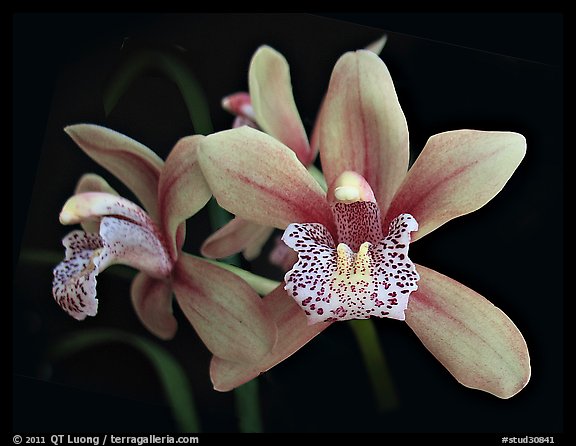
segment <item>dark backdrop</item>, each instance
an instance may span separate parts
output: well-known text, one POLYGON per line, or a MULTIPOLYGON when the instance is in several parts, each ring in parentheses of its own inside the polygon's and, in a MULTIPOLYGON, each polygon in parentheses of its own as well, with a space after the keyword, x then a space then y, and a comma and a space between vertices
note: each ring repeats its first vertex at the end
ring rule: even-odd
MULTIPOLYGON (((176 86, 155 72, 141 78, 130 89, 107 118, 101 101, 104 85, 122 57, 121 45, 179 45, 187 50, 187 57, 206 94, 216 131, 228 128, 232 118, 218 107, 222 96, 247 87, 247 68, 252 53, 261 44, 269 44, 284 54, 290 63, 296 101, 308 131, 312 125, 334 63, 342 52, 362 47, 387 31, 390 38, 381 56, 390 69, 410 130, 411 149, 415 156, 431 134, 462 128, 517 131, 527 136, 527 156, 505 189, 482 210, 449 223, 413 246, 410 257, 475 289, 505 311, 523 332, 531 352, 532 380, 520 394, 507 401, 460 386, 421 345, 407 325, 380 319, 377 326, 400 400, 399 409, 383 416, 377 414, 355 342, 346 324, 337 324, 260 379, 265 426, 268 431, 485 432, 553 433, 563 431, 563 210, 562 206, 563 114, 563 26, 561 14, 332 14, 337 19, 305 14, 195 14, 191 15, 131 14, 17 14, 13 16, 13 297, 12 301, 13 423, 14 431, 166 431, 175 427, 153 370, 139 354, 119 344, 95 348, 54 364, 45 363, 44 353, 57 339, 91 327, 116 327, 153 339, 140 325, 128 301, 129 282, 104 274, 99 277, 100 313, 81 324, 66 316, 54 303, 50 295, 52 266, 19 262, 19 252, 32 249, 61 250, 60 240, 70 229, 58 225, 58 213, 82 172, 99 172, 122 192, 122 185, 83 154, 61 130, 65 125, 81 122, 99 123, 124 133, 148 145, 164 158, 177 139, 192 132, 186 109, 176 86), (301 383, 310 375, 325 376, 325 385, 312 393, 301 383)), ((177 309, 180 326, 176 339, 164 345, 182 363, 193 385, 205 431, 235 431, 233 395, 211 391, 208 373, 209 355, 177 309)), ((194 253, 210 232, 204 211, 189 222, 187 250, 194 253)), ((246 266, 281 278, 281 273, 266 266, 265 259, 246 266)))

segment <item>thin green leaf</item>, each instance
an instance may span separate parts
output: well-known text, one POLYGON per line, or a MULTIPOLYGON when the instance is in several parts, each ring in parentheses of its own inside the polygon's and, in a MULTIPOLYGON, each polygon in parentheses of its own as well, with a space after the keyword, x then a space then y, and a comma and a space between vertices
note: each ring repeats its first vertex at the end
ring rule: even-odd
POLYGON ((204 95, 183 54, 179 54, 149 49, 141 49, 130 53, 111 78, 104 93, 104 105, 106 116, 110 113, 124 94, 135 80, 149 70, 158 70, 177 85, 181 93, 189 113, 194 129, 194 133, 206 135, 213 132, 213 128, 207 104, 204 95))
POLYGON ((48 357, 55 361, 74 354, 85 349, 104 343, 119 342, 130 345, 141 352, 151 362, 159 376, 168 402, 172 410, 177 426, 181 432, 200 432, 200 427, 190 385, 185 372, 175 359, 168 352, 158 345, 144 338, 118 330, 104 328, 75 332, 74 336, 68 337, 53 345, 48 352, 48 357))
POLYGON ((235 389, 236 410, 239 418, 239 430, 243 433, 259 433, 263 432, 259 401, 259 384, 257 379, 254 379, 235 389))

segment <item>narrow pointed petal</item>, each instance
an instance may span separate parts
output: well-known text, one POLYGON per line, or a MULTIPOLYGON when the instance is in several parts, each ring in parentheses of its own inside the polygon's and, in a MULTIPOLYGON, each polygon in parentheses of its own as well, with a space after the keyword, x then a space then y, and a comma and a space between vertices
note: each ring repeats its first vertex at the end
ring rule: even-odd
POLYGON ((201 171, 197 158, 197 153, 200 143, 204 137, 199 135, 182 138, 175 146, 167 158, 159 180, 158 191, 158 202, 160 209, 161 221, 166 241, 172 257, 176 258, 185 236, 180 236, 177 244, 176 233, 179 225, 203 208, 211 197, 211 192, 201 171))
POLYGON ((89 124, 78 124, 66 127, 65 131, 87 155, 118 178, 136 195, 153 219, 158 218, 157 199, 157 188, 163 161, 152 151, 142 144, 120 133, 100 126, 89 124))
MULTIPOLYGON (((108 183, 105 179, 98 175, 89 173, 82 176, 78 182, 74 194, 80 194, 86 192, 103 192, 109 194, 118 196, 119 195, 108 183)), ((80 223, 84 231, 91 233, 98 233, 99 223, 98 221, 85 220, 80 223)))
POLYGON ((406 316, 406 321, 427 348, 449 371, 464 386, 485 391, 501 398, 510 398, 521 390, 527 383, 530 377, 530 363, 528 350, 521 333, 511 320, 498 308, 480 295, 461 284, 433 270, 417 265, 421 277, 418 290, 412 294, 406 316))
POLYGON ((184 254, 180 258, 175 269, 173 288, 180 307, 207 347, 215 355, 232 361, 247 362, 258 361, 270 351, 276 340, 276 328, 261 299, 249 285, 234 274, 200 259, 184 254))
POLYGON ((83 175, 78 182, 74 193, 79 194, 85 192, 102 192, 113 195, 119 195, 116 190, 112 188, 106 180, 100 176, 96 174, 89 173, 83 175))
POLYGON ((295 152, 299 160, 306 166, 313 161, 307 136, 298 112, 293 95, 290 77, 289 66, 285 58, 278 52, 267 46, 262 46, 257 51, 252 59, 249 71, 249 86, 250 96, 257 124, 266 132, 285 144, 295 152))
POLYGON ((310 326, 302 310, 291 297, 287 295, 282 284, 271 293, 263 299, 267 310, 275 322, 278 330, 277 341, 271 352, 256 362, 235 362, 218 357, 213 358, 210 367, 210 375, 215 391, 229 391, 254 378, 278 364, 296 352, 316 336, 331 325, 328 321, 310 326))
POLYGON ((131 286, 131 299, 136 313, 143 324, 147 329, 161 339, 168 340, 173 338, 177 329, 177 321, 173 315, 172 304, 172 291, 171 286, 168 282, 152 278, 144 273, 139 273, 133 280, 131 286))
POLYGON ((380 55, 386 43, 388 37, 385 33, 382 37, 366 46, 365 49, 372 52, 377 55, 380 55))
POLYGON ((521 134, 510 132, 495 132, 468 130, 460 130, 442 133, 431 137, 409 172, 394 199, 385 221, 391 220, 400 213, 409 212, 419 221, 420 229, 415 235, 414 240, 422 237, 452 219, 472 212, 482 207, 500 191, 514 172, 525 155, 527 141, 521 134))
POLYGON ((214 133, 203 140, 199 154, 200 164, 205 177, 220 205, 237 216, 258 224, 282 229, 294 222, 319 222, 333 230, 332 215, 324 193, 319 185, 298 160, 292 151, 272 137, 262 132, 246 127, 214 133))
POLYGON ((259 255, 263 246, 273 231, 273 228, 255 224, 238 217, 236 217, 209 237, 202 246, 201 251, 203 256, 210 258, 223 258, 240 252, 244 252, 244 257, 248 260, 252 260, 259 255))
POLYGON ((393 83, 387 68, 380 58, 370 51, 361 50, 347 53, 340 58, 333 71, 326 97, 323 103, 318 126, 321 162, 327 183, 331 184, 341 173, 348 170, 355 171, 366 179, 372 188, 383 215, 405 175, 408 167, 409 153, 407 124, 398 100, 393 83))

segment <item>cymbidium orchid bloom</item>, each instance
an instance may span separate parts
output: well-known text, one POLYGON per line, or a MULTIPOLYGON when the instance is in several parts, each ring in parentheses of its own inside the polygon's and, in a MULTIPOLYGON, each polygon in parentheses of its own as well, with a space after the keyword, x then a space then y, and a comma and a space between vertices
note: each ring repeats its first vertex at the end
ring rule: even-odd
POLYGON ((511 397, 525 386, 530 376, 529 354, 522 335, 510 319, 489 301, 465 286, 433 270, 413 263, 408 256, 408 245, 454 218, 479 209, 502 189, 525 155, 525 138, 518 133, 463 130, 441 133, 430 138, 416 161, 408 171, 409 149, 407 125, 388 69, 375 54, 363 50, 344 54, 335 66, 316 126, 322 167, 329 187, 326 194, 289 148, 273 137, 248 127, 229 130, 208 136, 201 144, 199 159, 204 175, 220 205, 239 217, 255 223, 285 229, 283 239, 300 257, 285 277, 285 282, 263 299, 278 326, 278 339, 271 352, 259 361, 242 363, 213 359, 210 374, 216 389, 229 390, 269 369, 291 355, 336 320, 382 317, 404 320, 429 350, 461 384, 505 398, 511 397))
MULTIPOLYGON (((289 65, 283 55, 268 46, 262 46, 257 50, 252 58, 249 69, 249 92, 240 92, 229 95, 222 100, 223 108, 236 116, 232 128, 247 126, 262 130, 282 142, 293 151, 304 166, 310 167, 316 158, 318 151, 317 131, 315 126, 309 141, 296 106, 291 85, 289 65)), ((252 260, 259 255, 263 246, 273 232, 274 228, 249 222, 238 216, 206 240, 202 248, 202 255, 213 258, 222 258, 242 251, 246 260, 252 260)), ((283 244, 278 244, 271 254, 271 260, 278 265, 286 264, 291 266, 295 260, 283 244)), ((365 47, 378 55, 386 42, 386 35, 365 47)))
POLYGON ((172 292, 187 318, 210 351, 216 356, 233 361, 259 360, 271 349, 276 337, 276 327, 267 315, 261 299, 245 282, 232 273, 181 251, 185 236, 185 220, 200 210, 212 196, 197 163, 197 148, 203 136, 193 136, 180 139, 164 162, 147 147, 117 132, 96 125, 78 124, 64 129, 90 157, 123 181, 142 203, 146 210, 117 194, 104 179, 96 175, 87 175, 81 178, 74 195, 64 204, 59 220, 65 225, 81 223, 86 231, 74 230, 65 237, 66 259, 54 269, 53 295, 58 304, 75 319, 82 320, 97 313, 96 276, 109 266, 118 263, 128 265, 140 271, 132 282, 131 297, 136 312, 143 324, 153 333, 163 339, 173 338, 178 324, 172 312, 172 292))

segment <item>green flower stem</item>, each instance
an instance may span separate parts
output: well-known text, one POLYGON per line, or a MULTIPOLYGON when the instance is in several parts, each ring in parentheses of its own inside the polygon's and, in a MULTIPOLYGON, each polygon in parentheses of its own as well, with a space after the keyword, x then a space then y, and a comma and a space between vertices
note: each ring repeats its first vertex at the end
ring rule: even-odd
POLYGON ((193 397, 192 390, 185 372, 171 354, 154 342, 139 336, 119 330, 102 328, 104 329, 89 329, 77 332, 54 344, 47 353, 48 359, 56 361, 86 349, 103 343, 118 342, 127 344, 138 350, 150 361, 158 375, 164 390, 167 401, 172 409, 177 426, 181 432, 200 432, 200 425, 193 397))
POLYGON ((149 69, 157 69, 176 84, 181 93, 196 133, 206 135, 213 132, 212 124, 207 103, 202 90, 191 70, 185 55, 150 49, 142 49, 131 54, 126 58, 110 80, 104 93, 104 106, 106 115, 110 114, 122 96, 128 89, 135 79, 141 76, 149 69))
POLYGON ((245 433, 259 433, 263 432, 263 428, 260 410, 259 399, 259 382, 256 378, 235 389, 236 409, 239 420, 239 431, 245 433))
POLYGON ((388 411, 392 410, 398 406, 398 399, 392 381, 385 357, 382 351, 377 332, 371 318, 364 320, 353 320, 349 322, 360 348, 364 361, 375 395, 378 406, 381 411, 388 411))

